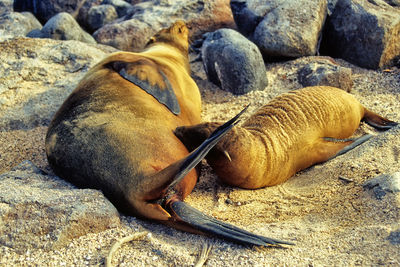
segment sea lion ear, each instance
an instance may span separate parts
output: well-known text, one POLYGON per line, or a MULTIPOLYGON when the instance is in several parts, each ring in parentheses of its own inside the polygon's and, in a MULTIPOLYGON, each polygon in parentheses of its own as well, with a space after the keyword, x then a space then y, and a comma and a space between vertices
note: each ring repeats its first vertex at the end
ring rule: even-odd
POLYGON ((188 29, 184 21, 180 20, 176 21, 173 25, 172 28, 174 32, 182 34, 182 33, 184 34, 188 33, 188 29))
POLYGON ((187 29, 186 25, 181 25, 178 30, 180 34, 181 33, 186 33, 188 29, 187 29))

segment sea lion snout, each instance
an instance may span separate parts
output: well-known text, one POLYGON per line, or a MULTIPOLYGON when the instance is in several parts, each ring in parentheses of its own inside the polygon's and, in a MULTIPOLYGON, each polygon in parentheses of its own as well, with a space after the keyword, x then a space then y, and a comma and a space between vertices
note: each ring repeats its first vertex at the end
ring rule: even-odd
POLYGON ((181 141, 186 147, 190 151, 194 150, 197 147, 205 140, 209 137, 212 132, 220 126, 222 125, 222 123, 216 122, 205 122, 207 123, 202 123, 192 126, 180 126, 175 129, 174 133, 181 141))

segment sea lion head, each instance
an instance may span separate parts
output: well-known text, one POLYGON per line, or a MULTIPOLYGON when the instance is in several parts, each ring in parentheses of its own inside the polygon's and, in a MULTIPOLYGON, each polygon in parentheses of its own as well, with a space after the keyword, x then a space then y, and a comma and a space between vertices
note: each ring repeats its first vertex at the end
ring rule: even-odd
MULTIPOLYGON (((175 129, 174 133, 181 141, 186 147, 190 151, 194 150, 202 143, 219 127, 224 123, 218 122, 206 122, 195 125, 189 126, 182 126, 175 129)), ((236 154, 235 150, 240 143, 236 144, 235 143, 239 136, 237 129, 239 127, 235 127, 224 136, 211 150, 206 157, 207 161, 213 165, 217 162, 224 162, 231 161, 230 153, 236 154)))
POLYGON ((179 49, 183 52, 187 54, 188 52, 189 45, 188 41, 189 31, 184 21, 178 20, 168 28, 161 30, 152 37, 150 39, 146 46, 149 47, 156 43, 165 43, 173 46, 179 49))
POLYGON ((180 126, 175 129, 174 133, 181 141, 186 147, 190 151, 192 151, 198 147, 202 142, 208 138, 215 129, 222 125, 222 123, 216 122, 207 122, 199 124, 190 126, 180 126))

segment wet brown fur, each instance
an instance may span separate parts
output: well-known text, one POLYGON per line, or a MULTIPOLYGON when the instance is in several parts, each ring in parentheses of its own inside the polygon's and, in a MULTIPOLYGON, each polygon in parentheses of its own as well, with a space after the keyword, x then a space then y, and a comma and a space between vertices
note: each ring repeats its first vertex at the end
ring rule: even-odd
MULTIPOLYGON (((104 193, 119 209, 128 213, 151 219, 166 221, 172 216, 158 204, 152 202, 163 195, 172 175, 179 167, 179 161, 188 155, 188 151, 179 139, 174 135, 173 130, 179 126, 200 123, 201 103, 200 94, 197 86, 190 76, 188 57, 188 30, 183 22, 176 22, 172 27, 163 30, 153 37, 147 48, 142 53, 118 52, 110 55, 90 70, 80 82, 55 115, 49 127, 46 138, 46 151, 49 163, 56 174, 80 187, 100 188, 104 193), (122 77, 117 71, 123 65, 128 72, 136 75, 143 80, 147 80, 150 85, 157 85, 162 89, 167 88, 159 72, 163 72, 171 84, 180 106, 181 111, 179 115, 175 115, 153 97, 136 85, 122 77)), ((191 192, 197 180, 197 173, 193 169, 176 187, 176 198, 183 199, 191 192)))
MULTIPOLYGON (((392 122, 366 109, 351 95, 342 90, 326 86, 304 88, 284 94, 274 99, 268 104, 264 106, 243 123, 241 127, 236 127, 221 140, 207 156, 207 160, 217 174, 225 183, 239 187, 252 189, 275 185, 284 182, 297 172, 310 166, 327 160, 353 141, 336 142, 325 138, 345 139, 351 136, 359 126, 361 119, 380 125, 386 125, 392 122)), ((204 123, 199 125, 177 128, 176 134, 190 150, 208 136, 221 123, 204 123)))

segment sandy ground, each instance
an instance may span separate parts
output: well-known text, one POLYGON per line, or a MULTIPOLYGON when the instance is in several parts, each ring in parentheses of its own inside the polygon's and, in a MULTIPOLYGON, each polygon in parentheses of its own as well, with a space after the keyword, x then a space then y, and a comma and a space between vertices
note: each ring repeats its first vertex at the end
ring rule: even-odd
MULTIPOLYGON (((122 227, 87 235, 72 241, 68 247, 52 251, 28 251, 21 256, 8 247, 0 247, 0 266, 102 266, 113 241, 139 231, 151 232, 145 239, 126 244, 115 253, 113 264, 121 266, 193 266, 204 242, 209 242, 213 247, 205 266, 369 266, 373 265, 400 266, 400 245, 391 244, 387 238, 391 232, 400 229, 399 195, 388 195, 382 200, 376 200, 371 193, 362 188, 363 182, 379 174, 400 171, 399 157, 400 147, 400 138, 390 133, 378 133, 373 129, 363 124, 358 132, 378 134, 386 137, 379 142, 373 140, 341 157, 301 172, 282 185, 256 190, 245 190, 226 186, 220 183, 209 167, 205 164, 198 184, 192 194, 187 198, 187 202, 205 213, 262 235, 293 241, 296 245, 285 249, 245 247, 220 240, 184 233, 155 223, 122 216, 122 227)), ((277 63, 268 65, 269 86, 264 90, 252 92, 244 96, 236 96, 218 89, 202 79, 205 75, 200 71, 201 63, 192 64, 203 98, 203 120, 226 120, 242 109, 247 104, 252 103, 248 115, 275 96, 283 92, 301 87, 295 74, 296 61, 291 63, 277 63)), ((366 106, 374 111, 395 121, 400 121, 400 71, 396 67, 387 72, 364 70, 339 60, 340 64, 352 68, 354 81, 353 94, 366 106)), ((26 131, 22 130, 0 133, 0 173, 5 172, 25 159, 29 159, 42 168, 48 170, 44 149, 45 126, 26 131)))

